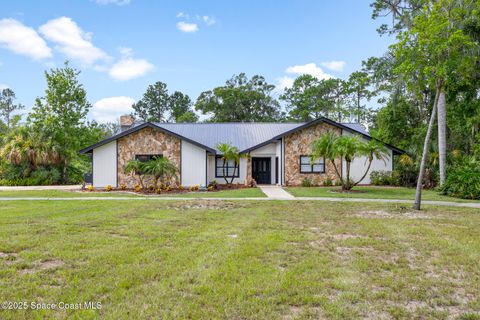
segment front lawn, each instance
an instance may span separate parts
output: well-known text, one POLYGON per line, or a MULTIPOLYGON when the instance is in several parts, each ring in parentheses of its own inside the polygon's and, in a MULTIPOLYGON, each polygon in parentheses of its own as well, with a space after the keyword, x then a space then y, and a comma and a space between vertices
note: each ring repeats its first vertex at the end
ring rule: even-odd
MULTIPOLYGON (((262 198, 267 196, 258 188, 242 188, 238 189, 224 190, 218 191, 200 192, 196 192, 173 195, 171 195, 175 197, 198 198, 247 198, 256 197, 256 198, 260 197, 262 198)), ((169 196, 168 193, 164 195, 169 196)))
POLYGON ((478 319, 480 307, 480 215, 477 209, 424 206, 426 211, 414 212, 400 205, 281 201, 133 201, 129 200, 109 201, 22 201, 0 202, 0 301, 53 302, 81 303, 85 301, 101 302, 101 310, 66 310, 56 311, 0 310, 0 319, 49 318, 103 319, 156 318, 226 319, 363 318, 449 318, 478 319))
POLYGON ((82 192, 78 191, 51 190, 27 190, 29 191, 16 190, 3 191, 3 189, 0 193, 0 198, 11 198, 30 197, 53 198, 65 198, 88 197, 135 197, 142 196, 133 193, 121 192, 90 192, 86 191, 82 192))
MULTIPOLYGON (((25 197, 56 198, 89 197, 143 197, 147 195, 139 193, 115 191, 109 192, 90 192, 86 191, 82 192, 65 191, 57 190, 39 190, 27 191, 13 190, 11 191, 0 191, 0 198, 16 198, 25 197)), ((225 190, 217 191, 188 192, 177 194, 179 193, 173 193, 165 192, 161 194, 148 194, 149 197, 163 196, 170 197, 204 198, 233 198, 256 197, 267 197, 259 188, 242 188, 240 189, 225 190)))
MULTIPOLYGON (((346 193, 332 192, 332 190, 340 190, 340 187, 288 187, 284 189, 296 197, 324 197, 347 198, 357 198, 380 199, 402 199, 415 200, 415 188, 393 187, 363 186, 356 186, 353 193, 346 193), (360 191, 357 193, 354 191, 360 191)), ((466 200, 442 195, 433 190, 422 190, 422 200, 450 201, 461 202, 467 201, 470 202, 475 202, 475 200, 466 200)))

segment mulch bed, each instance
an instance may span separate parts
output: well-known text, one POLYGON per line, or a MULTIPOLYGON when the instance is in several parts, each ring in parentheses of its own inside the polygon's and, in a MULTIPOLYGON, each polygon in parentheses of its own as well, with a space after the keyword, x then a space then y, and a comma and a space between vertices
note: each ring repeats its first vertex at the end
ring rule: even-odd
POLYGON ((150 195, 163 194, 182 194, 194 192, 216 192, 224 190, 233 190, 238 189, 251 188, 243 184, 230 184, 232 185, 217 184, 215 188, 211 190, 204 189, 190 190, 189 188, 185 188, 182 190, 175 188, 170 189, 172 190, 166 190, 162 189, 160 193, 155 192, 154 188, 147 188, 139 192, 135 191, 135 189, 130 188, 124 189, 118 188, 114 188, 110 191, 106 191, 105 188, 100 188, 91 190, 85 189, 80 192, 87 193, 107 193, 111 192, 120 193, 126 193, 133 194, 131 193, 140 194, 150 195))

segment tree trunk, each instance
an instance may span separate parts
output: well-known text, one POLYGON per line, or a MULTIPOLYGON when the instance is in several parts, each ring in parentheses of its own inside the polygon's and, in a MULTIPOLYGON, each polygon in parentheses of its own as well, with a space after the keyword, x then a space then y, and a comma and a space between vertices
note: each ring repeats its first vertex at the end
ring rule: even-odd
POLYGON ((369 159, 369 163, 367 168, 364 174, 361 178, 362 179, 360 179, 352 185, 352 188, 357 185, 362 181, 363 181, 366 176, 368 173, 371 167, 371 165, 373 161, 373 157, 372 157, 370 158, 369 159))
MULTIPOLYGON (((331 162, 335 170, 337 176, 340 181, 342 178, 340 173, 336 165, 335 160, 334 158, 332 161, 331 159, 331 162)), ((342 163, 342 159, 340 159, 340 163, 342 163)))
POLYGON ((235 162, 233 174, 231 179, 230 184, 234 184, 233 183, 236 173, 237 169, 237 165, 235 162))
POLYGON ((438 114, 438 118, 437 122, 438 128, 438 140, 439 162, 440 184, 441 187, 444 183, 446 178, 446 144, 446 104, 445 93, 442 87, 440 91, 437 104, 438 114))
POLYGON ((346 177, 347 175, 346 181, 343 181, 342 184, 342 190, 349 190, 351 189, 350 182, 350 167, 351 163, 350 161, 346 161, 346 177))
POLYGON ((226 161, 227 160, 223 159, 223 166, 222 171, 223 169, 223 173, 224 181, 225 179, 227 186, 229 183, 229 182, 226 176, 225 169, 226 161))
POLYGON ((435 119, 436 113, 439 97, 439 90, 441 86, 437 85, 437 90, 433 108, 429 123, 429 124, 425 138, 424 145, 421 162, 418 177, 416 191, 415 202, 413 206, 414 210, 420 210, 421 206, 421 195, 423 183, 423 180, 425 172, 425 168, 428 155, 428 147, 432 132, 435 119))

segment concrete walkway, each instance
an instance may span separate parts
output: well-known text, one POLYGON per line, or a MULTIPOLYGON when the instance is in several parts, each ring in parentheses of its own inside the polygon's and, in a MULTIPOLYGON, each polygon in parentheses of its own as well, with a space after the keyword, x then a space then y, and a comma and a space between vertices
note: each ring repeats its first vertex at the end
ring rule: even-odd
POLYGON ((282 187, 274 185, 260 185, 258 186, 261 190, 269 199, 284 200, 291 200, 295 199, 295 197, 289 193, 285 191, 282 187))
POLYGON ((25 191, 46 190, 64 190, 62 191, 69 190, 80 190, 82 186, 80 185, 54 185, 52 186, 0 186, 0 191, 25 191))
MULTIPOLYGON (((375 199, 353 198, 338 198, 318 197, 276 198, 272 197, 270 198, 266 197, 262 198, 253 197, 249 198, 229 198, 225 197, 221 198, 207 198, 209 197, 197 198, 165 197, 159 196, 143 197, 139 196, 140 197, 78 197, 62 198, 32 197, 22 197, 18 198, 10 197, 0 197, 0 201, 117 201, 121 200, 150 201, 192 201, 199 200, 222 201, 270 201, 275 200, 298 201, 320 201, 339 202, 362 203, 401 203, 410 207, 414 204, 412 200, 392 199, 375 199)), ((448 206, 455 207, 461 207, 476 208, 480 209, 480 203, 464 202, 432 201, 427 200, 422 201, 422 205, 448 206)))

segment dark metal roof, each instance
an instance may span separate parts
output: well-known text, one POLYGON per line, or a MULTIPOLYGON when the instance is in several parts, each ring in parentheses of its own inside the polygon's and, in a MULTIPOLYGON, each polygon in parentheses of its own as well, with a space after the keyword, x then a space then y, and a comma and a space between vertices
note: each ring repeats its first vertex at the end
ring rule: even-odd
MULTIPOLYGON (((288 134, 309 126, 323 121, 354 133, 358 133, 368 138, 371 138, 367 131, 359 124, 355 123, 338 123, 323 117, 310 122, 294 123, 148 123, 150 122, 138 124, 120 133, 91 146, 81 150, 80 153, 87 153, 100 146, 115 140, 145 127, 152 127, 173 135, 207 150, 213 153, 218 151, 216 148, 219 143, 229 143, 235 146, 242 152, 248 152, 274 141, 288 134)), ((387 145, 398 153, 403 151, 392 146, 387 145)))
POLYGON ((368 133, 362 125, 358 123, 340 123, 344 126, 360 133, 364 135, 366 135, 370 137, 369 133, 368 133))

